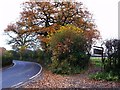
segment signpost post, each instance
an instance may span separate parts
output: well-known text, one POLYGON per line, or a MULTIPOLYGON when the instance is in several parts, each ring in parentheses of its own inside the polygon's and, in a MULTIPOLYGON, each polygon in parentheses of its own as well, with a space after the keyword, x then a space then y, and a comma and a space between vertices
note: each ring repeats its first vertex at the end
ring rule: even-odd
POLYGON ((118 3, 118 39, 120 39, 120 0, 118 3))
MULTIPOLYGON (((102 47, 94 46, 92 46, 96 48, 94 50, 94 54, 102 55, 101 56, 101 60, 104 66, 104 59, 105 60, 103 52, 104 52, 104 48, 102 47)), ((105 68, 106 67, 104 67, 104 68, 105 68)))

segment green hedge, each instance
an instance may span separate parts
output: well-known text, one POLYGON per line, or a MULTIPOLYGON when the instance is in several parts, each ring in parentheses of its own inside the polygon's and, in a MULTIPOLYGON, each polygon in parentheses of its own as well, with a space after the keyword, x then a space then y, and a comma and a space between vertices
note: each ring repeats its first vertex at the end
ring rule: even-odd
POLYGON ((7 51, 3 54, 5 55, 2 55, 2 67, 4 67, 12 64, 13 62, 13 54, 11 52, 7 51))
POLYGON ((120 81, 120 40, 116 39, 110 39, 112 40, 107 40, 105 43, 106 49, 107 53, 106 51, 107 57, 104 61, 101 66, 104 66, 104 71, 102 72, 98 72, 94 74, 90 75, 90 78, 98 80, 102 80, 113 81, 120 81))

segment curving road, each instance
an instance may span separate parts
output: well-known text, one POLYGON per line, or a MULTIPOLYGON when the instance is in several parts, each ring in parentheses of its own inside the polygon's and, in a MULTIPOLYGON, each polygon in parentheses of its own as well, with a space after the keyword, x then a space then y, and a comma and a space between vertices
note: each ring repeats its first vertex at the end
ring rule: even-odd
POLYGON ((14 64, 12 67, 6 68, 1 71, 0 70, 0 75, 2 72, 2 83, 1 81, 2 85, 2 88, 7 88, 14 87, 23 83, 35 77, 36 75, 37 77, 37 74, 41 73, 41 70, 42 68, 39 64, 32 62, 21 61, 13 60, 14 64))

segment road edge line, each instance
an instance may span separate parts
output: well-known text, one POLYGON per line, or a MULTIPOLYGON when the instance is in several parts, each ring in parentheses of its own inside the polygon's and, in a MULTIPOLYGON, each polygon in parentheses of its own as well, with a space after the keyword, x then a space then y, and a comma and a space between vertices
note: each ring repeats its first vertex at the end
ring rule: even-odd
POLYGON ((40 66, 38 67, 41 67, 40 71, 35 75, 28 79, 30 80, 38 76, 42 71, 42 66, 40 64, 36 63, 38 65, 40 66))
POLYGON ((29 78, 27 78, 29 79, 23 82, 18 83, 10 87, 13 88, 18 88, 31 80, 39 75, 42 71, 42 66, 39 64, 35 62, 34 63, 36 64, 41 68, 39 72, 33 76, 29 78))

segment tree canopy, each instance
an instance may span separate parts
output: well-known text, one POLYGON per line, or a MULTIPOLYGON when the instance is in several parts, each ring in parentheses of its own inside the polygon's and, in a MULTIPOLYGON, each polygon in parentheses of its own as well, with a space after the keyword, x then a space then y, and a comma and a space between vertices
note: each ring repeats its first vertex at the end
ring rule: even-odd
POLYGON ((33 45, 35 46, 39 45, 35 43, 37 43, 42 44, 41 45, 44 50, 47 46, 46 44, 48 40, 48 35, 53 35, 61 26, 65 26, 67 24, 72 24, 75 26, 80 28, 84 31, 87 42, 90 48, 95 39, 98 39, 100 34, 99 33, 92 17, 92 14, 84 7, 82 3, 72 2, 26 2, 24 3, 23 4, 23 10, 20 14, 20 19, 14 24, 10 24, 5 31, 12 39, 9 42, 9 44, 12 44, 16 46, 16 47, 21 46, 26 46, 26 48, 33 45), (11 32, 17 35, 14 37, 10 34, 11 32))

